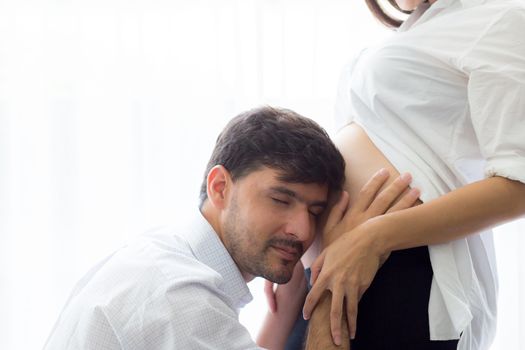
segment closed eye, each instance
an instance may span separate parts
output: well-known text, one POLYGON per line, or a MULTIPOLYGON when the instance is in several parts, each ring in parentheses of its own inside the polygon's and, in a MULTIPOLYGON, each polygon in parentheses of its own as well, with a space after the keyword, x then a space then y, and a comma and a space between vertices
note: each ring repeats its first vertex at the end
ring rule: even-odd
POLYGON ((277 203, 281 205, 287 205, 290 203, 288 202, 277 198, 273 198, 272 196, 272 200, 277 203))
POLYGON ((323 213, 325 208, 321 206, 313 206, 309 211, 310 215, 311 215, 316 218, 320 217, 323 213))
POLYGON ((310 215, 311 215, 316 218, 320 216, 321 216, 322 212, 319 212, 309 211, 310 215))

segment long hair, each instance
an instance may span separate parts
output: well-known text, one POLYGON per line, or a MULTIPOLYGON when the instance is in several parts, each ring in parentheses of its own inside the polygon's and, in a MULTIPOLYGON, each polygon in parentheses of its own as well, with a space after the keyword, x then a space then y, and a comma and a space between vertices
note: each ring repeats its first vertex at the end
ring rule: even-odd
POLYGON ((374 16, 384 25, 390 28, 397 28, 404 22, 384 9, 387 2, 393 8, 393 12, 396 12, 401 15, 404 14, 410 14, 412 11, 407 11, 400 9, 395 0, 388 0, 384 1, 378 0, 365 0, 368 7, 374 16))

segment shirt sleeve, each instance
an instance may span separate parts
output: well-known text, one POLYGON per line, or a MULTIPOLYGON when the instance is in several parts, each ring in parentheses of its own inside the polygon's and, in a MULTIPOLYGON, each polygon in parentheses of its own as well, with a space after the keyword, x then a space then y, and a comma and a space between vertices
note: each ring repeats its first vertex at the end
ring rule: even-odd
POLYGON ((479 37, 460 59, 460 64, 469 76, 468 87, 468 100, 473 127, 480 146, 481 154, 486 160, 485 177, 500 176, 525 183, 525 35, 525 9, 521 8, 509 10, 491 24, 479 37))

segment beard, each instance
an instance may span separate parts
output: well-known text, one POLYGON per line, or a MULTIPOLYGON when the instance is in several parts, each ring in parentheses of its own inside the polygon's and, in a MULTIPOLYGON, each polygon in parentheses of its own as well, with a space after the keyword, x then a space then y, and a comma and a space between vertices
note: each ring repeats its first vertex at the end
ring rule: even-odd
POLYGON ((259 240, 263 235, 256 232, 252 229, 253 225, 244 217, 240 213, 236 196, 232 196, 230 209, 224 223, 223 242, 226 248, 240 270, 251 275, 264 278, 272 282, 280 284, 286 283, 291 279, 295 265, 303 254, 303 246, 301 242, 289 238, 281 237, 273 237, 265 241, 259 240), (291 248, 297 252, 297 257, 293 260, 287 260, 279 258, 273 255, 271 248, 282 247, 291 248))

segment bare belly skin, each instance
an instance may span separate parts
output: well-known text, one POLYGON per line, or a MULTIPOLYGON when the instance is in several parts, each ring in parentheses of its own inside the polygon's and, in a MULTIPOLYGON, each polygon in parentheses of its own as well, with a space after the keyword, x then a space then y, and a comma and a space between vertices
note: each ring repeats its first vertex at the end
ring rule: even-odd
POLYGON ((362 128, 355 123, 351 123, 339 131, 334 140, 334 142, 344 158, 346 163, 345 173, 346 179, 344 189, 349 193, 350 199, 350 206, 354 203, 360 190, 373 174, 382 168, 386 168, 391 174, 385 186, 390 183, 399 176, 399 173, 387 159, 373 143, 362 128))

